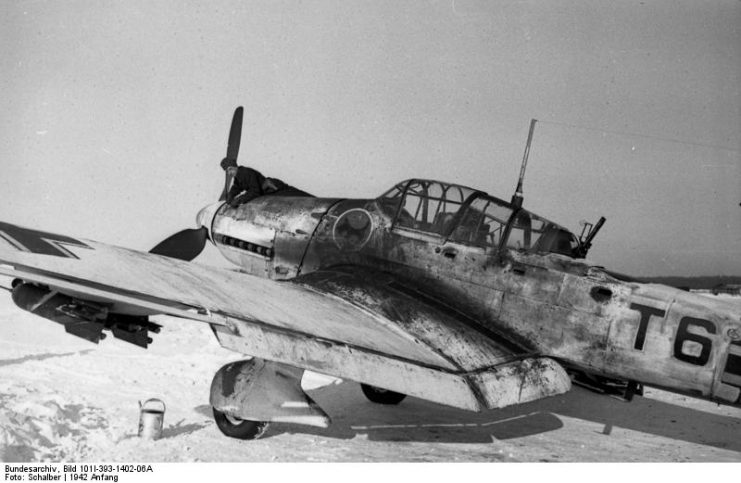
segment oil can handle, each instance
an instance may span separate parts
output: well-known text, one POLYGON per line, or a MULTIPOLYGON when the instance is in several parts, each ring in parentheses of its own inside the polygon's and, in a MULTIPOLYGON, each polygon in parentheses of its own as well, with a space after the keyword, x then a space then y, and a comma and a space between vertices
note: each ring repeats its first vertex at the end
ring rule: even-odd
POLYGON ((151 403, 156 404, 160 404, 161 406, 161 411, 163 414, 166 410, 166 408, 165 404, 162 400, 155 398, 150 398, 143 403, 139 402, 140 410, 154 410, 155 408, 147 406, 151 403))

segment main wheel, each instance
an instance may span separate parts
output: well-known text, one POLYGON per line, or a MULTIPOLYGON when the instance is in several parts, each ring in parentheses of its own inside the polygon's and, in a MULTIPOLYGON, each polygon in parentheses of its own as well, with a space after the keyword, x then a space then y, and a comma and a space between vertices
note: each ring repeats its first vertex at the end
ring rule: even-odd
POLYGON ((405 399, 406 395, 374 386, 361 383, 361 389, 368 400, 375 403, 387 405, 396 405, 405 399))
POLYGON ((231 416, 213 408, 214 419, 219 429, 225 435, 234 438, 246 440, 251 440, 259 438, 266 432, 269 422, 245 420, 231 416))

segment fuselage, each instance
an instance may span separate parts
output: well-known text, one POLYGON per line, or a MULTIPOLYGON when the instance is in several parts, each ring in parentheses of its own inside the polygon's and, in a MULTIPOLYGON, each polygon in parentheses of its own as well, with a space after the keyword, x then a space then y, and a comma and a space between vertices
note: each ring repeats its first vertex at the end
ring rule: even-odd
POLYGON ((565 366, 608 377, 640 382, 728 404, 741 405, 741 316, 737 305, 660 285, 621 280, 585 260, 568 256, 578 241, 563 228, 483 193, 462 191, 451 198, 451 186, 444 184, 442 194, 434 194, 434 182, 428 182, 424 191, 412 191, 414 180, 377 199, 351 200, 265 196, 233 209, 221 202, 204 208, 198 218, 223 256, 249 274, 276 280, 286 280, 335 266, 366 267, 393 274, 402 285, 478 323, 490 331, 526 349, 557 359, 565 366))

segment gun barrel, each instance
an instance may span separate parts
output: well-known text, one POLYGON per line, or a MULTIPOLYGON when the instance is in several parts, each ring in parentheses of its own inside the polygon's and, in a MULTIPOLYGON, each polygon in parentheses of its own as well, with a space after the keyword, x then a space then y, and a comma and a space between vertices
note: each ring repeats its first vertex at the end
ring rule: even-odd
POLYGON ((606 220, 604 216, 602 216, 589 232, 586 237, 582 242, 579 250, 579 254, 581 257, 585 257, 592 245, 592 241, 595 237, 605 222, 606 220))

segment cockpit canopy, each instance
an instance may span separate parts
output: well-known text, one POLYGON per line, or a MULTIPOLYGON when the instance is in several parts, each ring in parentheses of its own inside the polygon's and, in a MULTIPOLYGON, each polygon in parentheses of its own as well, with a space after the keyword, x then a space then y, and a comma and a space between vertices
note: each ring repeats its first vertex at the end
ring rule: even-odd
POLYGON ((438 236, 457 243, 497 250, 503 247, 532 252, 547 252, 575 256, 579 243, 577 237, 564 228, 524 209, 515 209, 511 204, 474 189, 458 185, 429 180, 412 179, 400 183, 376 199, 382 209, 393 221, 393 227, 438 236))

